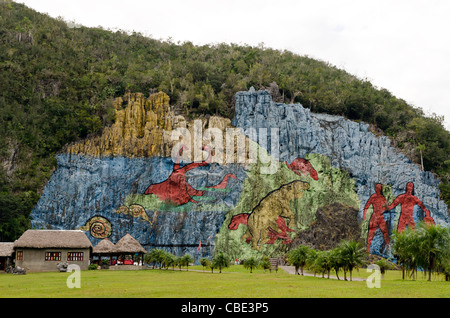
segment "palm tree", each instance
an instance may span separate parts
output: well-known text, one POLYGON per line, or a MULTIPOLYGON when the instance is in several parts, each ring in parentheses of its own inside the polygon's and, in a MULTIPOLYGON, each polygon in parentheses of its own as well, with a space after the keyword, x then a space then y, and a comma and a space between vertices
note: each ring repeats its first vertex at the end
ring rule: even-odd
POLYGON ((314 261, 313 265, 314 272, 319 272, 322 274, 322 278, 324 278, 324 274, 326 270, 326 262, 325 251, 317 251, 314 261))
POLYGON ((327 277, 329 280, 330 276, 330 272, 332 268, 331 256, 331 252, 329 251, 319 251, 318 258, 319 261, 318 264, 319 267, 322 272, 322 277, 324 277, 324 273, 327 272, 327 277))
POLYGON ((212 273, 213 273, 215 268, 217 268, 217 264, 215 262, 214 264, 214 259, 213 261, 209 263, 209 268, 210 268, 212 273))
POLYGON ((355 241, 350 241, 344 240, 339 244, 341 253, 342 260, 344 264, 344 276, 346 281, 346 269, 348 269, 350 273, 350 281, 352 281, 352 270, 364 264, 365 249, 362 243, 355 241))
POLYGON ((417 147, 415 148, 420 152, 421 166, 422 170, 424 170, 423 157, 423 153, 426 149, 426 146, 423 144, 419 143, 417 147))
POLYGON ((379 266, 381 274, 382 274, 382 279, 384 279, 385 274, 386 270, 389 270, 394 268, 394 264, 393 264, 385 259, 383 258, 379 260, 375 263, 378 267, 379 266))
POLYGON ((185 254, 181 259, 182 265, 186 266, 188 271, 188 268, 189 264, 193 262, 193 258, 189 254, 185 254))
POLYGON ((229 261, 227 257, 222 253, 224 252, 221 252, 215 256, 213 260, 212 264, 214 267, 215 268, 219 268, 219 272, 221 273, 222 268, 225 267, 225 268, 229 266, 229 261))
POLYGON ((263 269, 265 273, 268 268, 271 273, 271 264, 268 256, 264 256, 260 262, 259 261, 259 266, 263 269))
POLYGON ((184 265, 182 256, 178 256, 177 258, 176 256, 175 263, 177 267, 178 265, 180 272, 183 265, 184 265))
POLYGON ((150 252, 145 255, 145 261, 148 263, 153 263, 153 269, 154 269, 156 264, 159 263, 161 268, 163 258, 165 253, 164 250, 160 249, 152 249, 150 252))
POLYGON ((428 270, 428 280, 431 281, 431 274, 433 271, 437 271, 442 259, 442 255, 445 255, 447 249, 447 254, 450 244, 450 232, 449 228, 445 228, 440 226, 431 225, 421 222, 418 226, 416 231, 418 236, 417 239, 419 243, 419 252, 421 255, 420 259, 422 263, 421 265, 428 270))
POLYGON ((411 276, 414 281, 417 268, 421 267, 428 270, 428 280, 431 280, 431 275, 433 271, 444 270, 448 267, 450 256, 450 229, 439 226, 431 225, 421 222, 420 221, 415 230, 408 228, 401 233, 395 232, 393 247, 394 254, 402 266, 402 278, 405 279, 405 272, 412 271, 411 276))
POLYGON ((308 254, 306 262, 306 268, 312 271, 313 271, 315 277, 318 271, 318 270, 316 266, 316 260, 318 253, 318 251, 313 248, 311 248, 308 252, 308 254))
POLYGON ((287 257, 288 263, 289 263, 295 267, 295 273, 298 274, 298 270, 300 267, 301 271, 301 275, 303 276, 303 269, 306 264, 308 257, 308 253, 310 249, 310 247, 303 245, 302 245, 288 252, 287 257))
POLYGON ((167 271, 169 267, 169 266, 173 266, 174 268, 176 260, 176 256, 168 252, 165 252, 163 257, 162 264, 162 265, 166 267, 167 271))
POLYGON ((251 257, 247 259, 243 262, 244 268, 248 269, 248 268, 250 269, 250 273, 252 273, 252 269, 258 266, 258 261, 253 257, 251 257))
POLYGON ((411 277, 415 280, 415 272, 418 266, 422 263, 420 260, 421 256, 419 252, 420 248, 418 231, 416 231, 410 228, 406 228, 405 230, 400 233, 397 231, 394 232, 393 239, 393 245, 392 249, 395 256, 398 260, 402 267, 402 279, 405 279, 405 272, 408 273, 411 269, 411 277))
POLYGON ((341 251, 339 247, 333 248, 335 249, 330 250, 330 256, 329 254, 330 260, 330 267, 335 270, 338 280, 340 280, 338 273, 339 271, 343 266, 343 262, 341 256, 341 251))
POLYGON ((209 267, 211 263, 209 259, 205 258, 201 258, 199 261, 203 268, 203 272, 204 271, 205 267, 209 267))
POLYGON ((445 276, 445 281, 450 281, 450 257, 447 256, 447 262, 443 264, 441 268, 443 273, 445 276))

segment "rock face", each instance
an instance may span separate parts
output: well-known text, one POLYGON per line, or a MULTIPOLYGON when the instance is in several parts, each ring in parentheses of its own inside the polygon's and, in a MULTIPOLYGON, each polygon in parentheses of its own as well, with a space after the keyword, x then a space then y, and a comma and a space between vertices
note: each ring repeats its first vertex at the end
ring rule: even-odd
POLYGON ((79 229, 86 231, 94 246, 106 236, 115 243, 128 232, 146 248, 163 248, 176 254, 209 255, 213 250, 213 241, 222 224, 226 211, 236 203, 239 197, 242 181, 246 178, 245 167, 238 165, 219 165, 213 161, 195 169, 187 169, 194 157, 194 151, 189 155, 179 156, 179 170, 171 156, 172 148, 176 147, 178 140, 172 140, 172 131, 182 128, 191 139, 183 139, 182 143, 190 150, 203 145, 214 146, 215 139, 207 136, 197 144, 194 138, 196 129, 206 132, 208 128, 223 130, 232 127, 229 119, 214 117, 195 123, 180 116, 174 116, 169 107, 167 94, 157 93, 146 99, 142 94, 128 94, 115 100, 116 119, 113 125, 104 129, 102 135, 70 145, 66 153, 57 155, 58 166, 44 190, 40 200, 32 212, 32 224, 34 228, 79 229), (175 174, 178 184, 169 184, 169 191, 176 197, 186 196, 193 201, 176 204, 161 201, 155 194, 144 194, 151 185, 157 186, 175 174), (187 184, 193 189, 201 189, 196 196, 186 190, 187 184), (207 245, 204 250, 198 251, 200 241, 207 245), (179 182, 181 177, 185 183, 179 182))
POLYGON ((297 237, 293 241, 293 247, 300 245, 307 245, 319 250, 329 250, 335 248, 343 239, 350 240, 360 240, 361 236, 361 231, 357 216, 358 210, 338 203, 334 203, 317 209, 316 216, 316 220, 311 224, 310 228, 299 232, 297 237))
POLYGON ((169 97, 163 93, 152 94, 147 100, 142 93, 128 93, 123 97, 118 98, 114 100, 115 116, 115 123, 110 127, 106 127, 101 136, 79 142, 68 147, 68 152, 74 154, 92 155, 96 157, 105 156, 150 157, 163 154, 170 156, 170 151, 167 146, 167 133, 172 130, 173 113, 169 111, 169 97))
MULTIPOLYGON (((250 126, 257 129, 262 128, 270 129, 274 128, 279 130, 279 161, 290 161, 313 153, 323 155, 329 158, 333 167, 347 171, 355 183, 355 190, 360 201, 358 217, 361 223, 365 206, 371 195, 375 193, 375 185, 380 183, 383 187, 383 194, 388 200, 389 205, 396 197, 406 192, 406 186, 411 181, 414 186, 414 194, 425 206, 430 212, 435 223, 445 226, 450 226, 450 221, 447 207, 441 199, 438 186, 439 182, 431 172, 424 172, 416 165, 412 163, 401 153, 390 146, 390 140, 386 137, 377 137, 369 131, 369 125, 348 120, 343 117, 312 113, 298 104, 287 105, 273 102, 270 95, 267 91, 257 91, 251 89, 247 92, 240 92, 236 94, 235 101, 236 116, 232 122, 234 126, 242 128, 245 132, 250 126)), ((399 216, 403 211, 401 205, 383 214, 389 233, 396 229, 399 216)), ((383 242, 383 236, 379 228, 375 228, 376 234, 372 244, 371 251, 378 254, 383 242)), ((372 210, 370 205, 365 219, 361 224, 363 237, 367 237, 368 225, 372 210)), ((419 205, 414 205, 412 216, 416 223, 425 216, 419 205)), ((271 153, 271 138, 268 134, 267 150, 271 153)), ((256 142, 256 137, 251 138, 256 142)))
POLYGON ((337 116, 313 114, 299 104, 288 105, 273 102, 269 92, 252 90, 236 94, 236 115, 233 121, 218 117, 194 121, 172 114, 167 95, 159 93, 146 98, 141 94, 128 94, 115 100, 116 119, 113 125, 104 129, 102 135, 69 146, 67 152, 57 155, 58 165, 31 215, 33 228, 80 229, 86 232, 94 246, 106 236, 114 243, 129 232, 146 249, 161 248, 178 255, 188 253, 196 259, 209 256, 218 248, 235 259, 261 255, 278 256, 300 242, 310 242, 315 233, 336 239, 349 235, 369 240, 368 248, 373 253, 390 257, 389 250, 384 249, 384 238, 397 228, 399 216, 411 212, 415 223, 428 214, 436 224, 450 226, 446 205, 439 198, 438 180, 429 172, 424 172, 391 147, 388 138, 374 136, 364 123, 359 124, 337 116), (397 200, 398 205, 381 214, 387 227, 380 226, 379 210, 370 200, 378 183, 388 205, 405 192, 408 182, 413 182, 416 205, 409 207, 397 200), (288 184, 302 184, 302 193, 271 200, 269 212, 259 206, 288 184), (175 131, 187 134, 190 138, 172 138, 175 131), (233 132, 238 141, 234 147, 229 132, 233 132), (328 236, 324 233, 334 230, 341 234, 328 236), (250 215, 258 210, 258 223, 250 215), (219 148, 233 145, 231 150, 219 148))

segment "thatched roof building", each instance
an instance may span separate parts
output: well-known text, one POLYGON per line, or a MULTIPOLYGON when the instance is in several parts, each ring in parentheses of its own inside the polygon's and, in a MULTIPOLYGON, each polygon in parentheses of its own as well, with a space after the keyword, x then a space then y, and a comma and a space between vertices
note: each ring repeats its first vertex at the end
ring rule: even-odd
POLYGON ((147 253, 147 249, 146 251, 137 240, 133 238, 130 234, 127 234, 119 240, 116 244, 116 248, 118 252, 123 253, 147 253))
POLYGON ((107 238, 106 238, 102 240, 93 248, 93 254, 112 254, 117 253, 117 249, 115 245, 107 238))
POLYGON ((14 248, 84 248, 92 248, 92 245, 90 241, 83 231, 77 230, 27 230, 19 239, 14 242, 14 248))
POLYGON ((109 265, 124 264, 131 265, 135 264, 134 263, 133 259, 139 262, 143 263, 144 256, 147 252, 141 245, 138 241, 133 238, 130 234, 127 234, 119 240, 115 245, 110 240, 106 238, 102 240, 94 247, 92 252, 93 256, 93 261, 98 263, 102 263, 102 266, 105 266, 101 260, 109 256, 109 265))
POLYGON ((89 265, 90 255, 92 250, 92 246, 91 242, 84 232, 79 230, 28 230, 23 233, 21 237, 14 242, 15 258, 15 266, 24 268, 28 271, 33 271, 37 272, 46 271, 54 271, 59 270, 57 265, 61 262, 68 262, 79 265, 82 270, 87 270, 89 265))
POLYGON ((14 251, 14 244, 13 242, 9 242, 5 243, 4 242, 0 242, 0 257, 11 257, 14 251))
POLYGON ((10 242, 6 243, 2 242, 0 242, 0 270, 6 270, 7 266, 11 265, 14 252, 14 243, 10 242))
POLYGON ((142 247, 140 243, 129 234, 127 234, 119 240, 116 244, 112 243, 108 238, 101 240, 93 249, 93 254, 110 254, 143 253, 147 253, 147 251, 142 247))

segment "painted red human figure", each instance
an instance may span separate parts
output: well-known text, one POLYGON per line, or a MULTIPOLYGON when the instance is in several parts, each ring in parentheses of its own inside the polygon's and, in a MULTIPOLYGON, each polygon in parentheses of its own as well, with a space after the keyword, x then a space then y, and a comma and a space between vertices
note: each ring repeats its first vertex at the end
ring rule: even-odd
POLYGON ((209 155, 207 159, 201 162, 194 162, 181 167, 180 166, 180 158, 184 149, 188 148, 183 145, 180 149, 171 174, 166 180, 160 183, 150 185, 143 194, 156 194, 160 200, 170 202, 177 205, 182 205, 188 202, 198 203, 191 197, 196 196, 201 196, 206 192, 194 189, 187 181, 185 174, 190 170, 199 167, 208 165, 211 160, 211 149, 207 146, 203 146, 201 149, 209 151, 209 155))
POLYGON ((391 210, 401 203, 401 211, 398 226, 398 232, 403 232, 407 226, 415 230, 415 223, 413 219, 413 211, 416 204, 425 212, 424 222, 431 224, 435 224, 430 212, 425 206, 417 197, 413 195, 414 188, 414 184, 410 181, 406 186, 406 192, 400 195, 395 199, 391 205, 387 206, 387 210, 391 210))
POLYGON ((373 213, 370 219, 369 224, 369 229, 367 243, 367 251, 369 254, 371 244, 374 236, 378 227, 379 227, 382 232, 384 236, 385 243, 388 248, 389 244, 389 235, 387 226, 383 216, 383 212, 385 211, 387 206, 387 202, 385 198, 381 192, 382 190, 382 185, 378 183, 375 186, 375 192, 369 199, 366 204, 364 208, 363 220, 365 220, 367 210, 372 204, 373 208, 373 213))

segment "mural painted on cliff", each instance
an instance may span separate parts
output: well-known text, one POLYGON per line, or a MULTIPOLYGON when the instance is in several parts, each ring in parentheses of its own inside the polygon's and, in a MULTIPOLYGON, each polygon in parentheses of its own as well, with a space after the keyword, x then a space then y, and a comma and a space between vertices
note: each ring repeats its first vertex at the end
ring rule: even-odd
POLYGON ((382 231, 384 238, 385 245, 389 246, 389 235, 388 230, 383 214, 387 208, 387 203, 386 199, 382 193, 382 185, 378 183, 375 187, 375 194, 372 195, 367 202, 364 208, 363 220, 365 220, 368 208, 372 205, 373 209, 373 212, 370 218, 367 242, 367 252, 370 252, 370 247, 374 236, 378 228, 382 231))
MULTIPOLYGON (((179 162, 183 152, 187 147, 182 145, 168 177, 160 182, 155 182, 148 186, 143 194, 132 194, 128 195, 123 206, 116 210, 116 213, 122 213, 127 214, 132 206, 140 206, 143 211, 132 216, 137 217, 148 216, 145 210, 156 210, 156 213, 179 212, 192 213, 196 211, 221 208, 216 204, 220 196, 213 197, 207 195, 206 200, 202 200, 207 192, 225 191, 225 194, 232 189, 227 189, 228 180, 239 180, 233 173, 225 173, 220 182, 214 185, 204 184, 200 187, 191 185, 187 179, 186 173, 191 170, 195 171, 200 168, 209 169, 211 155, 209 147, 202 147, 210 152, 207 159, 201 162, 194 162, 183 165, 179 162)), ((307 181, 279 179, 280 185, 275 189, 267 189, 262 198, 254 205, 249 213, 243 213, 233 218, 229 226, 229 230, 236 230, 241 223, 248 230, 242 236, 240 240, 250 245, 253 250, 260 250, 263 244, 274 244, 278 240, 284 245, 292 242, 292 237, 287 235, 296 231, 288 226, 296 227, 296 219, 291 206, 293 201, 301 199, 310 186, 307 181)), ((309 160, 302 158, 296 158, 290 165, 287 161, 283 171, 289 171, 290 177, 317 181, 319 177, 317 172, 309 160)), ((273 176, 258 173, 257 178, 263 183, 271 184, 273 176)), ((247 179, 248 175, 247 170, 243 179, 247 179)), ((223 211, 228 212, 233 206, 229 207, 223 211)), ((148 220, 150 229, 154 225, 148 220)))
POLYGON ((296 180, 282 186, 266 195, 253 209, 250 214, 238 214, 232 218, 228 229, 232 230, 236 230, 241 223, 247 226, 247 230, 241 238, 241 241, 251 244, 252 248, 260 251, 262 244, 273 244, 277 238, 284 240, 283 244, 291 243, 292 239, 287 236, 287 232, 295 232, 287 226, 291 223, 295 225, 295 216, 288 204, 294 199, 300 199, 309 187, 309 184, 298 180, 296 180))
MULTIPOLYGON (((172 172, 168 178, 160 183, 152 184, 147 188, 144 194, 148 195, 151 194, 155 194, 161 201, 178 206, 179 205, 183 205, 189 202, 198 203, 198 201, 194 200, 194 197, 201 197, 205 194, 206 190, 198 190, 193 188, 186 180, 186 173, 191 170, 196 168, 205 166, 210 164, 211 160, 211 149, 207 146, 203 146, 202 150, 208 150, 208 158, 201 162, 194 162, 180 167, 180 159, 186 146, 183 144, 178 153, 172 172)), ((208 191, 211 189, 226 189, 228 178, 237 178, 231 173, 225 175, 222 181, 218 185, 206 187, 208 191)))
POLYGON ((292 164, 281 165, 276 173, 269 175, 263 175, 258 172, 262 163, 258 162, 249 168, 240 199, 234 208, 228 212, 225 221, 216 238, 216 248, 225 251, 233 258, 244 259, 262 254, 276 256, 280 256, 290 248, 291 244, 300 231, 307 229, 314 223, 316 212, 318 208, 337 202, 354 208, 358 207, 360 203, 354 189, 355 183, 346 172, 332 167, 328 157, 317 154, 309 154, 302 158, 295 158, 292 164), (304 166, 300 169, 295 169, 300 163, 304 166))
POLYGON ((365 204, 363 218, 364 222, 368 210, 371 205, 373 210, 371 214, 368 227, 367 246, 367 252, 371 252, 383 255, 389 254, 389 236, 394 228, 401 233, 408 227, 415 229, 415 222, 413 216, 415 207, 419 206, 426 215, 423 217, 417 215, 417 219, 429 224, 435 224, 434 220, 431 216, 431 212, 427 209, 420 199, 414 195, 414 183, 409 181, 406 185, 405 193, 398 195, 391 204, 388 204, 386 199, 382 192, 382 184, 375 184, 375 192, 365 204), (379 251, 371 249, 373 239, 378 230, 382 232, 384 240, 379 251), (390 211, 401 205, 400 211, 390 211), (389 224, 386 224, 385 215, 389 222, 389 224), (396 227, 394 223, 397 223, 396 227))
POLYGON ((135 218, 139 218, 143 221, 144 221, 148 222, 151 227, 152 223, 152 220, 151 222, 146 211, 144 207, 140 205, 136 204, 133 204, 129 206, 121 206, 115 211, 119 214, 130 215, 135 218))
POLYGON ((309 161, 303 158, 296 158, 290 165, 287 161, 286 164, 290 170, 291 168, 291 170, 298 175, 307 175, 311 176, 312 179, 317 181, 318 177, 317 172, 309 161))
POLYGON ((111 236, 112 230, 112 225, 110 221, 106 218, 101 216, 96 215, 87 220, 86 224, 78 229, 83 231, 87 231, 92 237, 99 239, 109 238, 111 236))
MULTIPOLYGON (((222 130, 228 127, 236 127, 243 130, 254 127, 279 129, 279 166, 274 174, 260 174, 260 168, 266 164, 260 161, 250 164, 219 164, 208 159, 197 162, 171 159, 170 131, 179 126, 192 131, 192 124, 188 119, 172 114, 167 94, 159 93, 145 99, 142 94, 128 94, 114 101, 116 122, 110 127, 106 127, 101 135, 69 146, 68 152, 57 155, 58 166, 31 214, 33 228, 75 229, 80 228, 86 231, 94 246, 106 235, 113 243, 129 233, 148 249, 161 248, 178 255, 189 253, 195 257, 212 255, 214 248, 224 251, 231 257, 240 259, 262 255, 280 256, 289 249, 292 242, 315 224, 317 210, 338 204, 358 211, 358 230, 372 253, 389 256, 389 239, 393 230, 413 225, 423 218, 419 210, 425 213, 424 220, 450 226, 446 205, 439 198, 438 180, 430 173, 422 171, 389 145, 389 138, 372 135, 367 124, 353 122, 341 117, 313 113, 299 104, 288 105, 273 102, 268 91, 251 91, 236 93, 235 114, 233 121, 214 116, 203 122, 204 127, 216 127, 222 130), (274 198, 283 191, 287 192, 281 204, 274 198), (209 242, 209 247, 198 252, 199 242, 209 242), (299 187, 298 191, 287 191, 288 185, 299 187), (274 209, 264 208, 271 202, 274 209), (412 189, 417 189, 417 198, 412 189)), ((249 138, 259 148, 258 140, 254 140, 249 138)))

